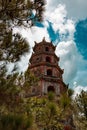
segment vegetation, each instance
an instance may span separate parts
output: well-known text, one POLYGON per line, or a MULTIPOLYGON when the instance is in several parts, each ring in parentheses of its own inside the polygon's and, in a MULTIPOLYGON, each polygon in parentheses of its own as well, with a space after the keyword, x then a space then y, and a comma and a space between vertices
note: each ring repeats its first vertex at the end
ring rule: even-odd
MULTIPOLYGON (((33 26, 35 21, 40 22, 43 20, 43 16, 44 8, 45 3, 44 0, 32 0, 34 1, 28 0, 1 0, 0 3, 0 102, 1 108, 3 108, 3 104, 7 110, 8 109, 7 111, 13 111, 9 109, 12 109, 14 106, 14 110, 17 105, 19 104, 16 102, 20 99, 21 101, 21 97, 18 96, 22 93, 24 93, 25 89, 27 91, 27 87, 28 87, 28 91, 30 90, 29 88, 32 83, 36 82, 34 76, 28 72, 26 71, 24 75, 20 75, 17 73, 15 73, 16 69, 17 69, 16 62, 20 60, 21 56, 25 53, 29 52, 29 45, 26 40, 21 37, 20 34, 13 34, 13 31, 14 27, 24 26, 28 26, 29 27, 33 26), (10 63, 15 63, 11 75, 7 75, 7 64, 9 64, 10 63), (30 77, 28 80, 27 76, 30 77), (34 13, 34 17, 33 15, 34 13), (24 87, 25 85, 25 88, 24 87)), ((20 107, 20 102, 19 105, 20 107)))
POLYGON ((33 115, 31 111, 30 112, 29 104, 27 104, 27 101, 25 97, 29 94, 31 89, 30 88, 34 82, 34 84, 36 84, 37 80, 34 76, 27 71, 23 74, 20 75, 14 71, 17 69, 15 65, 11 75, 7 75, 7 70, 6 65, 10 63, 15 63, 20 60, 20 57, 25 53, 29 52, 29 45, 26 40, 21 37, 20 34, 13 34, 13 31, 14 27, 24 26, 25 27, 30 27, 34 25, 36 21, 37 22, 41 22, 43 19, 44 6, 45 4, 44 0, 35 0, 31 2, 30 0, 1 0, 0 3, 0 130, 7 130, 5 129, 13 130, 17 129, 18 130, 26 129, 26 130, 32 126, 33 120, 33 115), (27 95, 25 94, 26 92, 27 94, 27 95))
POLYGON ((34 21, 42 21, 43 17, 44 6, 45 4, 44 0, 32 0, 34 1, 28 0, 1 0, 0 3, 0 33, 4 35, 6 35, 8 33, 9 29, 13 29, 14 26, 18 26, 25 25, 25 26, 27 25, 32 26, 34 23, 34 21), (3 28, 3 32, 2 30, 3 28), (27 23, 29 24, 26 24, 27 23))
POLYGON ((70 126, 74 127, 74 123, 76 127, 76 130, 86 130, 87 126, 87 92, 82 91, 80 95, 77 95, 77 96, 73 102, 72 96, 73 92, 73 91, 69 89, 68 92, 63 94, 59 97, 55 96, 55 94, 51 92, 47 96, 41 97, 32 97, 30 96, 31 90, 33 85, 37 86, 37 83, 38 79, 32 74, 31 74, 28 69, 24 74, 20 74, 15 72, 16 68, 12 71, 12 74, 8 75, 5 73, 7 72, 6 65, 10 62, 14 63, 20 60, 20 57, 25 53, 29 51, 29 46, 26 40, 22 38, 19 34, 13 34, 13 28, 16 26, 27 26, 32 27, 35 23, 35 22, 39 21, 39 22, 43 20, 44 2, 44 0, 33 0, 33 2, 32 2, 28 0, 1 0, 0 3, 0 130, 36 130, 63 130, 64 128, 67 130, 71 130, 70 126), (32 14, 34 11, 34 15, 32 14))
POLYGON ((47 95, 49 96, 39 97, 32 97, 25 94, 29 94, 31 93, 30 89, 32 85, 33 84, 37 84, 37 79, 31 74, 27 70, 24 75, 19 75, 15 73, 15 74, 5 77, 5 79, 2 78, 0 81, 0 129, 2 130, 6 130, 7 128, 10 130, 15 130, 13 129, 22 130, 43 130, 63 130, 63 129, 67 130, 71 130, 71 126, 73 130, 76 126, 76 130, 79 130, 79 127, 81 130, 86 129, 87 125, 87 102, 86 104, 87 98, 87 92, 82 91, 80 95, 77 95, 76 99, 74 100, 72 99, 70 94, 68 95, 65 93, 59 97, 55 96, 52 92, 47 95), (26 78, 29 76, 31 78, 26 78))
POLYGON ((16 129, 19 130, 23 130, 31 127, 33 122, 33 116, 32 112, 29 107, 30 104, 27 103, 27 97, 26 99, 27 95, 29 98, 29 95, 31 91, 30 92, 31 88, 31 85, 35 84, 36 81, 37 83, 37 78, 33 77, 35 76, 33 75, 27 71, 23 74, 25 75, 20 75, 17 73, 12 74, 14 75, 10 75, 6 76, 6 75, 1 78, 0 79, 0 130, 5 130, 7 129, 12 130, 16 129), (27 79, 27 74, 29 78, 29 80, 25 80, 27 79))
MULTIPOLYGON (((13 34, 13 31, 14 27, 24 26, 29 27, 33 26, 36 22, 41 22, 43 20, 43 16, 45 1, 43 0, 32 0, 34 1, 28 0, 1 0, 0 3, 0 61, 4 61, 5 60, 7 62, 14 62, 18 61, 23 54, 29 51, 29 45, 28 45, 26 40, 22 38, 19 34, 13 34)), ((1 66, 0 68, 1 70, 1 66)))
POLYGON ((87 126, 87 92, 86 92, 82 90, 80 94, 81 95, 77 95, 74 102, 74 107, 75 115, 74 119, 75 117, 75 122, 77 129, 78 130, 78 129, 82 130, 86 130, 87 126))

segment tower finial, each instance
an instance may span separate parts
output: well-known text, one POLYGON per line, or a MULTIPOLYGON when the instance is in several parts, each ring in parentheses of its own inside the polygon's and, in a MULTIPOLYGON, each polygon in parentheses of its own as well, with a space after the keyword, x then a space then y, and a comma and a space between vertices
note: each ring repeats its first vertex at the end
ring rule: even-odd
POLYGON ((45 37, 43 37, 43 43, 45 41, 45 37))
POLYGON ((35 46, 37 44, 36 40, 35 42, 34 40, 35 46))

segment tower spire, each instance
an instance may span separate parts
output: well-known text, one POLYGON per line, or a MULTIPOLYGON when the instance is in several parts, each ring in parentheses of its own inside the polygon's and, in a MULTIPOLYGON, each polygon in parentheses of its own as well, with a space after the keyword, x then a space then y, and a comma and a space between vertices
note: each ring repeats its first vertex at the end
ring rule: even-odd
POLYGON ((43 38, 43 42, 45 42, 46 41, 44 36, 43 38))
POLYGON ((35 42, 34 40, 35 46, 37 44, 36 40, 35 42))

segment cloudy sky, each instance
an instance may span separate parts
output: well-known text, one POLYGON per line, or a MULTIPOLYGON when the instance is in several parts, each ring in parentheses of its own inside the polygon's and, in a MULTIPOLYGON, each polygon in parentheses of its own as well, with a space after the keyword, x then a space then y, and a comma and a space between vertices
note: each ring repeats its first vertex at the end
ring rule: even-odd
MULTIPOLYGON (((52 40, 54 45, 57 45, 56 50, 56 52, 55 52, 58 57, 60 57, 60 65, 64 70, 64 74, 63 76, 64 82, 68 84, 69 82, 69 86, 73 88, 77 91, 79 92, 82 89, 87 90, 87 18, 87 0, 47 0, 46 5, 46 9, 44 15, 44 19, 43 23, 39 24, 38 25, 33 27, 30 29, 16 29, 16 31, 21 31, 24 38, 25 37, 26 37, 31 47, 31 51, 32 53, 32 48, 34 45, 34 41, 40 42, 44 36, 47 41, 51 41, 52 40)), ((21 70, 25 70, 27 68, 29 60, 31 53, 22 57, 20 63, 18 63, 21 70)))

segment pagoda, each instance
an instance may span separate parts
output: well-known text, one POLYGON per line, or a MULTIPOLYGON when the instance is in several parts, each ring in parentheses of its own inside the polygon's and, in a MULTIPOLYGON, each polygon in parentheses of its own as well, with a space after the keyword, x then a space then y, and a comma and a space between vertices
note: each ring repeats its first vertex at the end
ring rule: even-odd
POLYGON ((41 42, 37 43, 35 41, 35 46, 33 48, 33 52, 31 56, 30 61, 29 68, 28 68, 30 72, 34 73, 39 79, 38 81, 38 85, 36 86, 32 86, 32 94, 40 95, 44 95, 51 91, 55 93, 57 95, 59 95, 65 92, 66 90, 67 92, 67 86, 63 81, 62 75, 63 75, 64 70, 61 69, 59 65, 59 57, 56 56, 55 52, 56 46, 53 45, 52 42, 47 42, 44 37, 43 40, 41 42))

